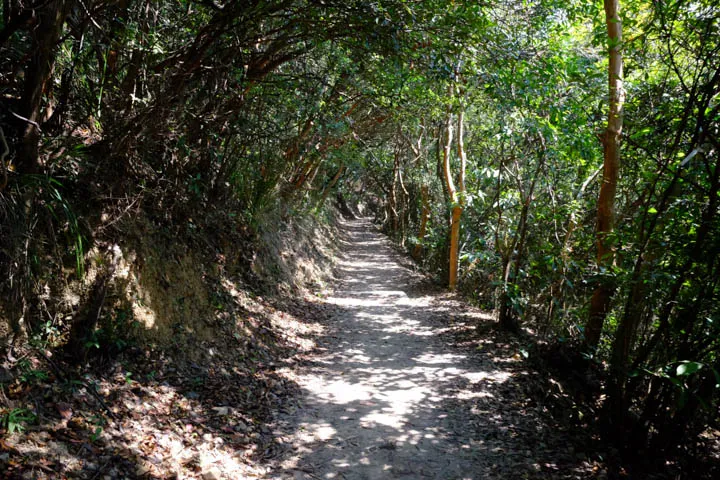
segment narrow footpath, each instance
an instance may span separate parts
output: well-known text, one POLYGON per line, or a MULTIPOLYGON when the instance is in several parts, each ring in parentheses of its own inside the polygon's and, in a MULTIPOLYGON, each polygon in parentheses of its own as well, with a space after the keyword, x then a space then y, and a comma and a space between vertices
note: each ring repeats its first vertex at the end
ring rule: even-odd
POLYGON ((275 436, 283 447, 266 478, 325 479, 463 479, 604 478, 604 472, 574 448, 559 428, 549 424, 540 407, 528 400, 521 387, 530 374, 523 368, 518 348, 493 336, 472 343, 457 341, 457 331, 490 324, 490 317, 465 305, 454 297, 432 286, 420 275, 403 265, 404 260, 367 220, 358 220, 346 224, 348 243, 339 265, 342 282, 327 300, 331 315, 317 355, 293 374, 304 392, 297 410, 276 419, 275 436))

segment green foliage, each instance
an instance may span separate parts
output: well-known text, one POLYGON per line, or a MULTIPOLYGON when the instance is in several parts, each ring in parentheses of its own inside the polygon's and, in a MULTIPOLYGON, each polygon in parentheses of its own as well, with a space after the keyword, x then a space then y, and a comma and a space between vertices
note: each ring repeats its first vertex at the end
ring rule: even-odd
POLYGON ((49 378, 47 372, 40 370, 35 370, 31 369, 23 372, 19 377, 20 381, 29 384, 43 382, 49 378))
MULTIPOLYGON (((0 46, 4 63, 0 72, 0 123, 13 143, 10 182, 0 198, 0 266, 8 273, 2 281, 3 307, 14 318, 42 319, 31 326, 38 341, 56 344, 64 335, 47 299, 66 280, 65 263, 82 279, 89 248, 115 242, 137 211, 170 237, 214 238, 216 225, 204 221, 211 213, 232 214, 247 236, 256 238, 266 222, 313 209, 318 220, 335 192, 368 208, 389 235, 418 255, 422 266, 440 279, 447 274, 450 200, 441 177, 445 121, 450 118, 456 139, 458 115, 464 113, 466 165, 460 249, 460 289, 485 307, 499 311, 550 340, 581 342, 592 290, 602 284, 614 292, 598 351, 583 352, 599 365, 613 364, 607 374, 620 410, 647 420, 637 436, 665 450, 716 418, 718 401, 714 373, 720 366, 719 165, 718 161, 720 65, 717 5, 710 1, 622 2, 625 109, 621 147, 622 169, 616 195, 615 230, 608 240, 616 253, 612 268, 597 266, 595 224, 607 103, 607 51, 617 43, 608 37, 600 2, 541 0, 487 3, 446 1, 324 2, 138 2, 132 0, 64 13, 51 1, 32 13, 64 21, 59 35, 44 46, 25 21, 0 46), (5 112, 25 112, 35 100, 40 140, 36 158, 26 152, 27 123, 5 112), (34 77, 30 66, 39 52, 51 52, 49 78, 34 77), (425 191, 430 215, 424 239, 419 239, 425 191), (28 96, 39 85, 41 95, 28 96)), ((134 324, 129 310, 115 310, 86 336, 88 348, 111 352, 123 350, 134 324)), ((449 160, 456 182, 460 161, 453 143, 449 160)))
POLYGON ((6 412, 0 416, 0 424, 7 432, 7 434, 11 435, 17 432, 20 433, 25 430, 25 425, 35 422, 37 416, 28 409, 24 408, 15 408, 6 412))
POLYGON ((33 366, 29 359, 26 358, 19 361, 17 365, 17 368, 20 373, 18 377, 21 382, 29 384, 39 383, 44 381, 49 378, 47 372, 33 368, 33 366))
POLYGON ((701 369, 704 365, 698 362, 684 361, 677 367, 676 371, 676 375, 679 377, 693 374, 694 373, 701 369))
POLYGON ((85 264, 84 260, 85 250, 85 242, 83 234, 76 215, 68 202, 63 196, 60 190, 63 185, 57 180, 49 177, 40 179, 49 195, 49 200, 46 204, 46 207, 56 221, 60 222, 63 221, 67 227, 66 237, 70 245, 72 245, 72 252, 74 256, 76 272, 79 278, 83 278, 85 271, 85 264), (62 214, 62 220, 59 215, 58 209, 62 214))
MULTIPOLYGON (((609 239, 618 251, 617 263, 610 269, 596 266, 594 216, 602 162, 602 143, 597 139, 606 118, 606 49, 615 45, 608 39, 600 4, 533 2, 530 9, 512 9, 513 2, 484 9, 473 33, 444 25, 465 42, 449 43, 446 50, 414 51, 409 55, 421 71, 384 65, 382 91, 400 91, 401 102, 393 103, 395 125, 373 149, 358 176, 379 201, 374 211, 389 233, 415 250, 421 208, 420 187, 431 187, 431 225, 422 243, 422 264, 441 276, 447 262, 448 208, 438 166, 442 137, 440 127, 447 112, 466 111, 467 192, 462 224, 461 288, 483 305, 505 311, 552 339, 581 341, 591 292, 600 283, 615 292, 599 350, 590 354, 598 365, 612 360, 662 374, 662 386, 653 386, 655 375, 626 378, 621 368, 609 372, 621 386, 615 396, 638 415, 659 420, 639 436, 663 448, 678 441, 677 433, 707 421, 713 409, 692 410, 694 404, 717 405, 718 393, 706 387, 720 352, 717 322, 719 292, 716 244, 720 234, 717 143, 720 111, 715 104, 718 82, 717 9, 704 4, 635 2, 623 5, 626 104, 622 175, 618 191, 616 230, 609 239), (622 329, 632 328, 630 355, 620 360, 611 358, 622 329), (397 183, 397 151, 404 185, 397 183), (662 417, 661 411, 675 412, 670 420, 662 417), (447 93, 450 83, 456 87, 454 96, 447 93), (665 437, 665 432, 676 432, 676 438, 665 437)), ((454 151, 450 163, 458 168, 454 151)))
POLYGON ((86 336, 85 345, 86 349, 105 356, 113 356, 125 350, 133 344, 138 325, 134 318, 131 310, 127 308, 118 308, 110 315, 102 320, 98 328, 91 332, 86 336))

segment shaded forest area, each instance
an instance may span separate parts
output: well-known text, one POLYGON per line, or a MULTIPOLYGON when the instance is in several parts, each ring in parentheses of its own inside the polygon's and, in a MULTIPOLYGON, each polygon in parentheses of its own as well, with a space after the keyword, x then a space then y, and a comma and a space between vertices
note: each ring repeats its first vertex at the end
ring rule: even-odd
MULTIPOLYGON (((720 6, 714 0, 504 0, 499 2, 287 0, 277 1, 3 0, 0 34, 0 250, 1 426, 9 435, 34 423, 38 413, 22 400, 31 378, 104 365, 121 356, 176 350, 220 335, 224 301, 238 293, 226 280, 254 295, 297 293, 294 285, 277 286, 279 280, 309 269, 300 252, 312 244, 295 245, 298 254, 287 254, 277 240, 284 225, 330 224, 336 208, 348 213, 360 206, 433 277, 497 316, 499 326, 519 335, 531 360, 560 373, 577 402, 565 413, 581 428, 595 428, 631 462, 661 465, 669 458, 684 458, 687 466, 706 460, 717 440, 720 373, 720 6), (43 367, 19 361, 36 357, 43 367)), ((262 338, 267 328, 247 323, 243 336, 262 338)))

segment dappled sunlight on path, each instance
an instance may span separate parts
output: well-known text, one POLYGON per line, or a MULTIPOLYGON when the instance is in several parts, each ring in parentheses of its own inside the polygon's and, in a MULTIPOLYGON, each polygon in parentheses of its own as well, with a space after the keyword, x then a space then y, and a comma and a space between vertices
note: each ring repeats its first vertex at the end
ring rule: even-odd
POLYGON ((544 445, 539 442, 546 427, 512 404, 514 398, 504 398, 504 385, 512 382, 516 373, 493 355, 469 355, 468 351, 451 347, 442 335, 448 328, 449 307, 438 299, 443 294, 423 284, 423 278, 400 264, 389 243, 364 220, 347 225, 351 243, 339 267, 344 282, 327 301, 333 313, 328 335, 320 340, 321 350, 306 370, 294 373, 305 394, 302 407, 295 413, 278 419, 276 434, 285 448, 269 478, 346 479, 413 478, 548 478, 546 465, 538 458, 544 445))

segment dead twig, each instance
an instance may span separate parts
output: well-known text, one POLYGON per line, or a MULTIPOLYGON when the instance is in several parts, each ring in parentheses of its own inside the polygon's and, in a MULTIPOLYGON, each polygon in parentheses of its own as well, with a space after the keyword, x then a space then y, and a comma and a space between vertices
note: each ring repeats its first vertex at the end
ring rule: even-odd
POLYGON ((84 383, 90 392, 96 399, 105 412, 114 420, 117 421, 118 419, 117 417, 107 405, 104 400, 97 391, 95 384, 90 384, 84 381, 84 383))
POLYGON ((99 477, 99 476, 109 465, 113 459, 113 457, 111 457, 104 465, 97 469, 96 473, 93 476, 90 480, 94 480, 99 477))
POLYGON ((19 115, 12 111, 10 111, 11 114, 17 118, 26 122, 32 125, 37 129, 38 133, 42 133, 42 131, 39 124, 35 121, 29 119, 25 117, 19 115))
MULTIPOLYGON (((116 415, 111 410, 97 391, 95 384, 84 381, 80 381, 80 384, 85 387, 88 392, 94 397, 102 408, 113 420, 117 421, 118 419, 116 415)), ((42 351, 38 349, 35 350, 48 364, 59 379, 65 381, 68 379, 57 364, 48 356, 42 351)))

